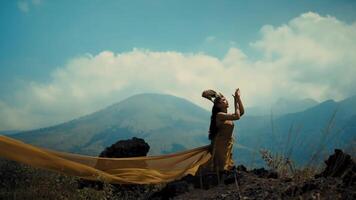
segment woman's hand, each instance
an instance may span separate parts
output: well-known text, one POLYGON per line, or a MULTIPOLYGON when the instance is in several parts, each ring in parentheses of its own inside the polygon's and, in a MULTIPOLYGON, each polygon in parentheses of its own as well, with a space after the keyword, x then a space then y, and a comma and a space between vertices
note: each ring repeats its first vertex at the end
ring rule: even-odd
POLYGON ((237 110, 239 111, 239 115, 240 117, 244 114, 245 110, 244 112, 244 107, 240 98, 240 94, 241 96, 240 91, 238 87, 235 92, 235 95, 233 95, 234 98, 235 108, 236 111, 235 112, 236 114, 237 110))
POLYGON ((238 87, 235 91, 235 94, 231 96, 233 96, 236 100, 236 98, 240 98, 240 91, 238 87))

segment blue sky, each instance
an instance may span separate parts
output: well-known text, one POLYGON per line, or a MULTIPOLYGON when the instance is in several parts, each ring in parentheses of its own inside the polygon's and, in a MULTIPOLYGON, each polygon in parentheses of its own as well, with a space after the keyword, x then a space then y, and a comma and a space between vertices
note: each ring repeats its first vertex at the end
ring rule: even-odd
POLYGON ((0 53, 1 85, 0 90, 2 94, 14 85, 14 81, 29 80, 35 80, 48 81, 49 74, 53 69, 63 65, 71 58, 86 53, 96 54, 104 50, 110 50, 116 52, 123 52, 131 50, 135 47, 159 51, 172 50, 182 52, 195 52, 202 51, 212 55, 220 57, 225 54, 230 46, 237 46, 243 49, 251 56, 258 54, 249 48, 249 43, 257 39, 259 34, 259 29, 266 24, 276 25, 282 24, 304 12, 313 11, 323 15, 331 15, 349 23, 356 19, 356 1, 330 1, 326 0, 314 1, 305 0, 299 1, 258 1, 254 0, 236 1, 168 1, 164 0, 142 1, 95 1, 59 1, 41 0, 37 5, 29 1, 24 1, 28 6, 28 11, 21 11, 18 4, 23 1, 1 1, 0 14, 0 53), (210 36, 215 37, 217 41, 212 44, 206 44, 205 39, 210 36))
MULTIPOLYGON (((329 1, 331 0, 265 1, 248 0, 242 1, 172 1, 168 0, 136 1, 86 1, 23 0, 19 1, 0 1, 0 101, 7 107, 19 107, 32 104, 23 102, 22 98, 32 98, 27 96, 19 97, 19 93, 31 92, 28 86, 39 85, 43 88, 55 85, 59 80, 57 72, 63 70, 70 70, 72 61, 88 55, 98 59, 109 55, 102 52, 111 52, 115 55, 132 52, 136 49, 152 52, 173 52, 186 55, 201 54, 208 56, 211 61, 215 59, 222 61, 230 55, 248 57, 248 63, 266 60, 266 54, 273 53, 282 54, 279 50, 271 49, 267 44, 268 36, 264 31, 263 27, 270 25, 276 35, 278 27, 288 26, 293 27, 293 19, 303 18, 302 14, 310 12, 316 15, 309 15, 309 19, 318 17, 333 22, 329 15, 348 29, 344 32, 348 35, 356 20, 356 1, 347 0, 329 1), (12 102, 15 97, 19 99, 12 102)), ((176 91, 176 87, 173 82, 171 88, 162 89, 147 86, 137 90, 137 92, 154 91, 171 93, 188 97, 190 96, 176 91)), ((325 93, 312 96, 305 95, 320 100, 327 98, 341 98, 350 94, 346 92, 337 94, 325 93)), ((63 120, 86 113, 93 110, 84 110, 60 119, 63 120)), ((323 84, 318 82, 319 89, 328 90, 330 83, 323 84)), ((99 105, 92 108, 100 108, 113 101, 104 101, 99 105)), ((114 99, 126 98, 130 93, 122 93, 114 99)), ((39 114, 47 111, 28 111, 39 114)), ((131 90, 127 88, 121 91, 131 90)), ((291 66, 299 62, 294 62, 291 66)))

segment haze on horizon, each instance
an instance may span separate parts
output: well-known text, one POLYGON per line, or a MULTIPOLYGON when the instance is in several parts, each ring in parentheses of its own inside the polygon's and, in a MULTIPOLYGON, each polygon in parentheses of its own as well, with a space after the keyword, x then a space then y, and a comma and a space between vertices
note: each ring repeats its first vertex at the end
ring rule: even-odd
POLYGON ((354 55, 356 51, 356 2, 351 0, 339 1, 271 1, 267 4, 262 4, 258 1, 172 1, 168 2, 163 0, 126 2, 122 1, 75 1, 21 0, 0 2, 0 105, 0 130, 27 129, 57 124, 98 110, 135 94, 152 92, 170 94, 184 98, 206 109, 210 109, 211 104, 201 97, 201 92, 206 89, 216 89, 232 100, 231 95, 237 86, 241 89, 246 106, 268 106, 281 98, 296 99, 310 98, 320 102, 329 99, 340 100, 356 94, 356 59, 354 55))

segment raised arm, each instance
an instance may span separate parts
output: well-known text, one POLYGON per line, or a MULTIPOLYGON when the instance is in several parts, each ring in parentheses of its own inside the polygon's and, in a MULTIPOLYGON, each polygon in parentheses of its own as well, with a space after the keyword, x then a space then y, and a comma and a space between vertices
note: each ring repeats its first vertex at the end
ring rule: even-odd
POLYGON ((217 113, 217 120, 223 120, 221 121, 228 120, 239 120, 242 115, 243 115, 245 111, 244 112, 244 107, 241 100, 240 95, 240 90, 236 88, 235 95, 233 95, 234 99, 234 104, 235 112, 233 113, 227 113, 221 112, 217 113))
POLYGON ((245 112, 244 108, 240 95, 240 91, 241 90, 237 89, 237 93, 236 91, 234 98, 235 98, 235 101, 237 101, 240 113, 240 118, 245 112))
POLYGON ((217 113, 216 118, 217 116, 217 120, 223 121, 228 120, 236 120, 240 119, 240 112, 237 108, 237 112, 233 113, 227 113, 221 112, 217 113))

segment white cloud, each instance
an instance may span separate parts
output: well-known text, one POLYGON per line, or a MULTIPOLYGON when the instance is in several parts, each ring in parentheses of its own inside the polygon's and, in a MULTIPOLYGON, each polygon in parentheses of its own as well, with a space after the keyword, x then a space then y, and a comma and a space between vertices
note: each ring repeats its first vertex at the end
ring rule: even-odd
POLYGON ((30 11, 30 7, 35 6, 37 6, 41 4, 42 2, 42 0, 31 0, 33 1, 27 0, 22 0, 17 2, 17 5, 20 11, 26 13, 30 11))
POLYGON ((32 4, 37 5, 41 4, 42 2, 42 0, 32 0, 32 4))
POLYGON ((274 67, 276 72, 285 74, 288 78, 288 82, 294 90, 304 94, 303 90, 308 90, 307 94, 312 97, 318 99, 324 99, 330 97, 339 99, 356 92, 350 85, 355 84, 356 64, 356 57, 353 55, 356 50, 356 23, 350 24, 346 24, 330 16, 323 17, 315 13, 309 12, 302 15, 292 20, 288 24, 277 27, 267 25, 261 29, 262 39, 251 44, 262 52, 265 56, 260 63, 274 63, 274 67), (304 84, 307 87, 298 87, 304 84))
POLYGON ((29 11, 29 7, 28 2, 24 1, 19 1, 17 4, 17 5, 20 10, 20 11, 25 12, 25 13, 29 11))
POLYGON ((197 104, 209 109, 212 104, 201 97, 201 92, 206 89, 215 89, 222 92, 232 101, 231 95, 236 87, 240 87, 246 106, 257 105, 270 103, 281 97, 305 98, 310 97, 320 101, 329 98, 339 99, 355 93, 354 85, 356 85, 356 60, 353 54, 356 50, 356 31, 355 24, 346 24, 330 16, 324 17, 314 13, 305 13, 286 24, 278 27, 267 25, 261 29, 261 38, 250 44, 264 55, 260 60, 251 60, 241 49, 231 48, 222 59, 200 53, 188 54, 173 51, 161 52, 139 49, 117 54, 109 51, 102 52, 97 55, 87 55, 70 60, 66 66, 59 68, 52 73, 50 83, 32 82, 13 95, 14 102, 0 102, 0 130, 5 129, 31 128, 44 126, 61 122, 83 115, 88 114, 131 95, 144 92, 154 92, 167 93, 183 97, 197 104))
POLYGON ((209 42, 208 43, 212 42, 216 40, 216 37, 214 36, 209 36, 205 38, 205 42, 209 42))

